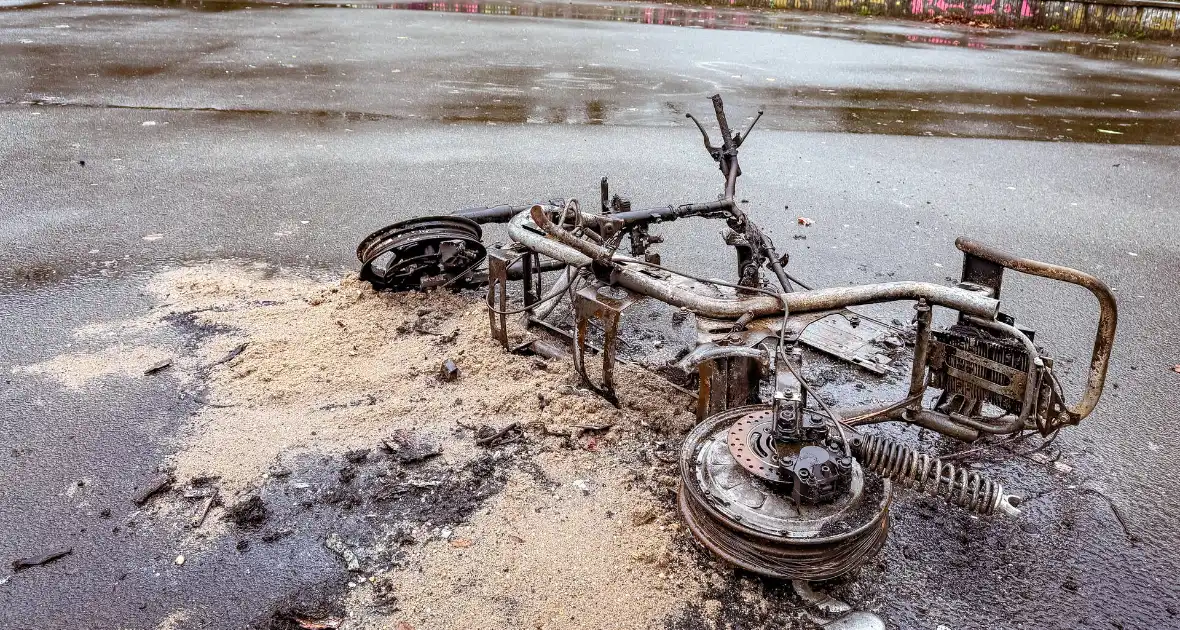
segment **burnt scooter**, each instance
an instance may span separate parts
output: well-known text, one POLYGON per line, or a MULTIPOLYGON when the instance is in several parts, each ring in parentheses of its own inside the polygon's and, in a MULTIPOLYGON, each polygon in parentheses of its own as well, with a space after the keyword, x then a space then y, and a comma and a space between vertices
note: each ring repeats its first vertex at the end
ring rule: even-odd
MULTIPOLYGON (((1117 321, 1116 301, 1105 283, 1084 272, 1011 255, 962 237, 955 242, 963 254, 961 280, 953 286, 910 281, 812 289, 787 271, 789 259, 735 202, 739 148, 747 141, 761 111, 744 133, 731 133, 720 96, 712 96, 721 145, 714 145, 703 125, 689 113, 726 182, 718 200, 640 209, 610 191, 604 177, 597 212, 584 211, 575 200, 469 209, 447 216, 421 218, 394 224, 367 237, 357 250, 363 277, 379 288, 394 291, 486 286, 491 335, 508 349, 508 316, 520 315, 524 324, 565 338, 583 385, 615 401, 613 372, 620 315, 639 299, 654 299, 695 314, 698 344, 674 366, 696 377, 699 424, 686 436, 680 455, 679 509, 693 536, 714 553, 741 568, 776 579, 822 580, 848 573, 876 553, 886 541, 894 485, 945 498, 948 503, 979 515, 1018 516, 1020 500, 984 474, 921 452, 866 426, 888 422, 915 425, 963 442, 1034 432, 1047 437, 1091 414, 1102 392, 1117 321), (847 307, 895 301, 914 303, 913 358, 907 394, 894 402, 856 409, 827 404, 806 380, 804 346, 834 351, 808 336, 810 328, 833 320, 846 321, 845 332, 856 329, 861 318, 847 307), (1098 299, 1098 323, 1084 392, 1076 403, 1068 402, 1049 355, 1034 343, 1034 333, 1001 312, 1001 291, 1006 270, 1082 286, 1098 299), (653 247, 663 240, 651 230, 659 223, 691 218, 725 221, 725 243, 736 251, 736 283, 701 277, 664 267, 653 247), (484 246, 480 224, 505 222, 513 244, 504 249, 484 246), (568 300, 573 322, 568 328, 550 321, 556 305, 568 300), (935 308, 951 310, 955 322, 946 328, 933 325, 935 308), (591 343, 590 323, 601 327, 601 348, 591 343), (592 376, 587 357, 601 357, 601 373, 592 376), (547 291, 541 284, 546 275, 558 278, 547 291)), ((874 362, 845 357, 873 373, 874 362)))

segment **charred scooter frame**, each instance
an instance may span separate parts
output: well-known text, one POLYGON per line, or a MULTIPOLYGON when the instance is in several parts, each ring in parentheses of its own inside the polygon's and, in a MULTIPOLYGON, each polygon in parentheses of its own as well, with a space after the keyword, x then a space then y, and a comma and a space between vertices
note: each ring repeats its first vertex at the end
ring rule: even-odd
POLYGON ((392 225, 366 238, 358 249, 363 278, 386 290, 486 285, 491 334, 508 349, 508 316, 519 313, 527 324, 546 328, 568 340, 576 368, 585 386, 614 402, 615 343, 622 311, 640 299, 651 298, 696 314, 699 344, 675 366, 697 376, 698 424, 683 441, 679 508, 694 536, 716 554, 741 567, 766 576, 800 580, 827 579, 849 572, 879 550, 885 541, 893 483, 938 496, 979 515, 1019 515, 1019 500, 986 476, 921 453, 882 434, 865 431, 864 425, 887 422, 911 423, 963 442, 1036 430, 1045 437, 1091 414, 1101 395, 1117 322, 1116 300, 1103 282, 1081 271, 1013 256, 961 237, 955 243, 963 253, 961 281, 954 287, 914 281, 811 289, 785 270, 789 261, 735 201, 739 152, 762 113, 742 135, 730 131, 720 96, 711 97, 722 142, 714 147, 704 126, 689 113, 725 178, 724 193, 715 201, 639 209, 610 191, 604 177, 598 213, 583 211, 576 200, 469 209, 444 217, 427 217, 392 225), (893 403, 858 409, 830 408, 803 379, 807 327, 836 315, 856 327, 858 319, 846 307, 893 301, 914 301, 915 338, 908 393, 893 403), (1098 322, 1085 391, 1077 404, 1068 404, 1051 359, 1033 342, 1034 334, 999 311, 1004 270, 1080 285, 1099 300, 1098 322), (667 269, 651 247, 662 240, 650 231, 655 224, 691 217, 722 220, 728 225, 724 241, 736 251, 738 281, 729 283, 667 269), (506 223, 512 246, 488 249, 481 243, 483 223, 506 223), (574 319, 572 334, 544 320, 568 296, 574 319), (942 330, 933 326, 935 307, 956 312, 956 323, 942 330), (603 329, 601 350, 591 348, 589 329, 593 320, 603 329), (509 282, 520 282, 523 305, 509 307, 509 282), (591 377, 587 356, 601 355, 601 376, 591 377), (557 271, 558 280, 546 291, 542 286, 543 273, 557 271), (763 280, 763 267, 771 272, 773 282, 763 280), (625 237, 630 251, 618 252, 625 237), (763 401, 763 382, 771 394, 763 401))

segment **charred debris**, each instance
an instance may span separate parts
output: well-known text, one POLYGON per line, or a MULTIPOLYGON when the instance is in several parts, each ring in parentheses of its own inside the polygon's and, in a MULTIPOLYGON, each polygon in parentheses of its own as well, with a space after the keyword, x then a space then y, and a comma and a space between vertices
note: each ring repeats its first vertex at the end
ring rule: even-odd
MULTIPOLYGON (((960 280, 951 286, 909 281, 823 288, 810 286, 789 271, 790 257, 750 218, 736 198, 740 149, 748 140, 762 112, 743 133, 731 131, 720 95, 711 97, 720 143, 689 113, 725 182, 718 199, 639 209, 610 190, 604 177, 596 209, 587 210, 575 199, 476 208, 395 223, 366 237, 357 248, 363 279, 388 292, 485 287, 490 336, 508 351, 571 356, 582 386, 617 404, 615 372, 624 313, 639 301, 654 300, 695 316, 695 346, 663 370, 695 391, 698 425, 687 434, 679 454, 678 510, 694 537, 715 555, 736 566, 767 577, 794 581, 801 597, 810 592, 805 582, 844 575, 877 554, 889 533, 889 508, 897 488, 943 498, 950 507, 985 517, 1019 518, 1021 500, 983 473, 918 450, 877 429, 885 423, 919 426, 965 444, 1034 433, 1047 438, 1089 416, 1101 397, 1117 321, 1116 301, 1106 284, 1088 273, 1010 254, 962 236, 955 242, 962 255, 960 280), (1001 292, 1006 272, 1083 286, 1097 299, 1098 321, 1085 388, 1079 400, 1067 400, 1051 357, 1038 343, 1035 333, 1004 313, 1001 292), (724 222, 724 245, 734 250, 736 281, 729 282, 672 269, 660 263, 658 224, 689 219, 724 222), (909 382, 898 400, 859 408, 823 399, 805 376, 809 355, 816 351, 845 360, 853 379, 869 381, 890 370, 909 382), (905 332, 849 310, 850 306, 908 301, 915 311, 905 332), (880 348, 912 344, 912 366, 899 371, 880 348), (485 245, 482 224, 507 224, 508 246, 485 245), (513 344, 510 329, 530 331, 528 344, 513 344), (938 309, 949 312, 950 326, 934 325, 938 309)), ((512 438, 512 428, 480 427, 475 436, 483 444, 512 438)), ((456 376, 462 366, 442 365, 444 379, 456 376)))

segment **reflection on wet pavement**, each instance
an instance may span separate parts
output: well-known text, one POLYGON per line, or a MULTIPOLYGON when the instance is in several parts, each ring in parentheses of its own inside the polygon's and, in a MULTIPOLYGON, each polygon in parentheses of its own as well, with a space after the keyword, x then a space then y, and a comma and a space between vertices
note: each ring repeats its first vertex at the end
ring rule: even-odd
MULTIPOLYGON (((965 27, 937 28, 937 34, 900 32, 915 25, 864 17, 823 16, 807 13, 751 9, 735 10, 704 7, 623 3, 577 4, 490 2, 252 2, 233 0, 99 0, 72 4, 168 7, 213 12, 255 9, 312 8, 342 8, 421 11, 537 18, 606 21, 640 24, 726 30, 776 31, 845 38, 863 42, 904 45, 909 44, 961 47, 982 50, 1018 50, 1066 53, 1096 59, 1118 60, 1150 65, 1176 65, 1180 59, 1180 51, 1166 44, 1018 31, 977 29, 965 27)), ((7 4, 0 0, 0 8, 32 8, 54 6, 58 2, 14 2, 7 4)))
MULTIPOLYGON (((9 105, 47 105, 204 111, 231 117, 280 115, 299 121, 395 119, 492 124, 682 125, 684 112, 710 93, 723 92, 767 108, 766 127, 785 130, 1173 145, 1179 137, 1180 50, 1159 43, 1114 41, 1044 33, 922 26, 901 22, 827 15, 640 4, 462 3, 295 3, 117 0, 71 6, 72 14, 53 3, 10 4, 10 27, 13 36, 0 46, 4 58, 22 60, 28 74, 0 79, 0 102, 9 105), (429 30, 456 28, 446 53, 426 54, 414 43, 406 60, 401 46, 376 54, 350 56, 346 42, 307 41, 304 56, 283 54, 281 25, 273 28, 275 40, 249 51, 226 34, 295 8, 321 10, 348 7, 371 25, 386 19, 377 12, 400 11, 465 15, 422 17, 429 30), (617 42, 586 58, 585 33, 572 20, 689 27, 695 31, 736 30, 793 34, 789 42, 764 41, 749 63, 730 51, 703 62, 697 49, 650 50, 647 39, 668 33, 603 26, 617 42), (109 28, 128 19, 117 11, 132 11, 136 19, 163 24, 185 19, 207 22, 200 30, 214 35, 183 35, 172 49, 141 55, 110 49, 101 42, 78 40, 83 31, 48 29, 30 16, 52 12, 84 27, 109 28), (314 103, 268 95, 265 86, 296 79, 314 103), (538 56, 521 29, 552 34, 552 50, 538 56), (849 49, 831 61, 835 73, 816 72, 826 61, 824 40, 849 49), (506 39, 502 46, 463 39, 481 28, 506 39), (877 68, 894 67, 888 59, 901 59, 896 77, 883 79, 877 68), (253 92, 255 97, 226 97, 231 92, 253 92), (194 99, 193 91, 204 91, 209 98, 194 99), (171 86, 185 81, 184 92, 171 86), (535 22, 553 17, 543 28, 535 22)), ((423 33, 413 32, 396 40, 421 40, 423 33)), ((712 41, 702 35, 685 36, 708 46, 712 41)), ((399 30, 404 19, 387 23, 399 30)))

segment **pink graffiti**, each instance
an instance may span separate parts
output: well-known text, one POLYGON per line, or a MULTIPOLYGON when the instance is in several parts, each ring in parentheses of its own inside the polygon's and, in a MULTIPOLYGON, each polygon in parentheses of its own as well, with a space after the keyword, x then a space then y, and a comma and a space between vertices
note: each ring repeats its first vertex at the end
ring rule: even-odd
MULTIPOLYGON (((994 15, 999 14, 1010 15, 1017 11, 1012 0, 911 0, 911 15, 921 15, 934 16, 952 13, 979 15, 994 15)), ((1021 0, 1019 10, 1020 17, 1028 18, 1033 16, 1033 11, 1030 0, 1021 0)))
POLYGON ((905 40, 912 42, 948 46, 964 46, 968 48, 979 49, 988 49, 989 47, 986 43, 967 40, 967 41, 949 38, 908 35, 905 40))

